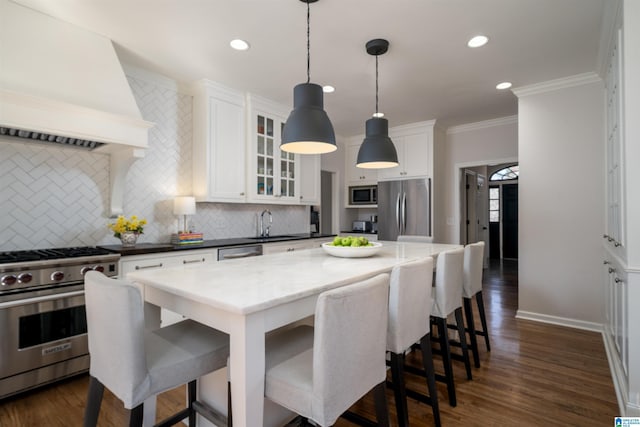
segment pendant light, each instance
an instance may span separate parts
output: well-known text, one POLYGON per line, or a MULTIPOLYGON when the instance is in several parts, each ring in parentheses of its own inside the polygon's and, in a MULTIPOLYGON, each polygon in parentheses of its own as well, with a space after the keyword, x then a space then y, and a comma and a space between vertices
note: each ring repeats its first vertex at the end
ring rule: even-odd
POLYGON ((388 135, 388 120, 381 115, 378 111, 378 56, 387 52, 389 44, 388 40, 380 39, 374 39, 366 43, 366 50, 368 54, 375 56, 376 60, 376 111, 372 118, 366 120, 366 130, 365 137, 361 145, 358 153, 356 166, 360 168, 377 169, 388 168, 398 166, 398 161, 396 149, 388 135))
POLYGON ((294 107, 289 116, 283 129, 282 138, 280 149, 287 152, 305 154, 319 154, 332 152, 337 149, 333 127, 329 118, 323 108, 323 93, 321 85, 310 83, 310 32, 309 28, 310 14, 310 4, 318 0, 299 0, 307 4, 307 82, 294 86, 294 107))

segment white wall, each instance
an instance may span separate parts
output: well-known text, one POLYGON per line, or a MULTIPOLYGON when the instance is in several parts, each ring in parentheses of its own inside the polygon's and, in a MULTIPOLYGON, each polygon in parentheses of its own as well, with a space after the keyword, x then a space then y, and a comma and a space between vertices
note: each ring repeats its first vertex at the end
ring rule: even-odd
POLYGON ((441 172, 434 178, 440 183, 442 190, 442 206, 435 206, 435 236, 437 241, 445 243, 459 243, 460 233, 459 182, 459 168, 464 167, 500 163, 518 159, 517 118, 513 116, 504 118, 454 127, 447 130, 446 141, 435 161, 443 166, 439 168, 441 172))
POLYGON ((519 98, 518 152, 520 169, 519 190, 519 317, 532 318, 599 330, 603 320, 602 255, 602 237, 604 226, 604 160, 603 85, 595 73, 514 90, 519 98))

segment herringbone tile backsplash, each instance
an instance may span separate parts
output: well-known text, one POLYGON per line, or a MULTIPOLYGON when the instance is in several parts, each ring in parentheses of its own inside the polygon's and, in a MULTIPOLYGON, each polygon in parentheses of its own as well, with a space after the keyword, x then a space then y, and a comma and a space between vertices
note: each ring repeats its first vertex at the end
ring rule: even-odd
MULTIPOLYGON (((119 243, 107 228, 110 219, 106 216, 109 194, 109 159, 107 155, 66 148, 0 140, 0 251, 119 243)), ((192 97, 149 79, 137 75, 127 77, 144 119, 156 123, 149 133, 149 146, 144 157, 134 162, 127 176, 124 213, 146 218, 149 223, 139 241, 154 243, 169 242, 170 234, 177 231, 180 219, 172 214, 172 200, 175 195, 189 195, 191 190, 192 122, 192 97)), ((302 206, 197 203, 197 214, 190 218, 196 230, 204 233, 206 239, 252 236, 256 234, 259 213, 267 207, 273 214, 272 234, 308 232, 308 209, 302 206)))

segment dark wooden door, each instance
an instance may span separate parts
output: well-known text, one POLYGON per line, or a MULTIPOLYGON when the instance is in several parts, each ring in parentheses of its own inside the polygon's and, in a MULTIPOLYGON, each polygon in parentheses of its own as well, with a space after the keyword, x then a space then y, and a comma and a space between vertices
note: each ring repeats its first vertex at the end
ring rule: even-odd
POLYGON ((503 258, 518 259, 518 184, 504 184, 502 187, 502 205, 503 249, 503 258))

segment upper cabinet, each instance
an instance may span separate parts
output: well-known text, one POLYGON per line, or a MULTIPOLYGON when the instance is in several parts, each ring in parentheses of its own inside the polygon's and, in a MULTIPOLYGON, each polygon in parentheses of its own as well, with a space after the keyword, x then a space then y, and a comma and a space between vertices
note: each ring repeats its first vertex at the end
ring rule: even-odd
POLYGON ((352 185, 365 185, 376 184, 378 179, 378 173, 376 169, 369 169, 359 168, 356 166, 359 149, 363 139, 362 137, 351 138, 346 147, 346 163, 345 167, 347 186, 352 185))
POLYGON ((298 204, 300 200, 300 155, 281 151, 279 147, 287 112, 284 107, 259 97, 250 94, 248 119, 249 131, 249 141, 248 146, 249 158, 247 176, 248 189, 247 193, 249 201, 260 203, 298 204))
POLYGON ((300 204, 309 205, 319 205, 321 200, 321 161, 320 154, 316 154, 312 155, 300 155, 300 193, 299 200, 300 204))
POLYGON ((209 80, 200 80, 194 86, 194 131, 192 173, 193 181, 193 192, 198 201, 223 202, 242 202, 246 201, 245 188, 245 149, 246 145, 245 124, 245 100, 243 94, 209 80))
POLYGON ((396 148, 398 156, 399 166, 393 168, 381 169, 378 172, 378 179, 383 180, 404 179, 417 177, 432 176, 433 140, 434 122, 423 122, 415 124, 390 128, 389 135, 396 148))

